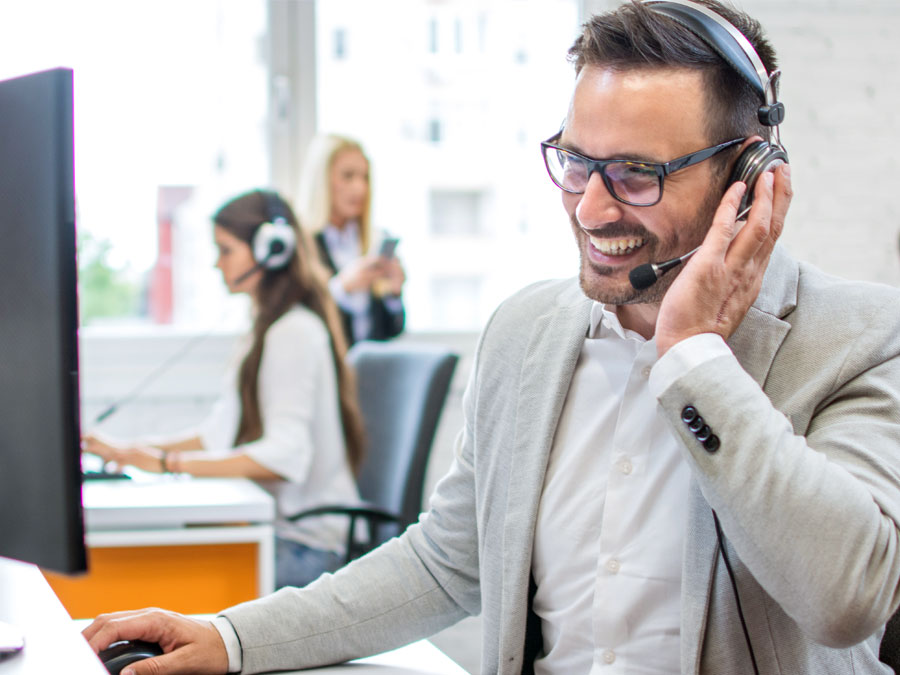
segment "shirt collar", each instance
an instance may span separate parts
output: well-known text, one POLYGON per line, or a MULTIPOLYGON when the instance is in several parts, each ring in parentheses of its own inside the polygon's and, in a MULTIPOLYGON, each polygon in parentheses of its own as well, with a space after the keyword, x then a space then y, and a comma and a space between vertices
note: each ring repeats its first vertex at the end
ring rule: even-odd
POLYGON ((359 227, 357 221, 348 221, 344 227, 339 229, 333 225, 329 224, 323 229, 323 235, 329 248, 348 248, 358 245, 359 237, 359 227))
POLYGON ((590 316, 590 324, 587 339, 600 339, 614 335, 621 339, 631 339, 642 343, 647 341, 639 333, 624 328, 621 324, 616 313, 615 306, 593 301, 590 316))

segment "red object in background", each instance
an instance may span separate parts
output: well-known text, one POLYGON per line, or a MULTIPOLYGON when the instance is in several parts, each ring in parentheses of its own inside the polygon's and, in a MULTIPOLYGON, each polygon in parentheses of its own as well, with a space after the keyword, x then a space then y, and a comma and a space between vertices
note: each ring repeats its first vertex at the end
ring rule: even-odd
POLYGON ((172 322, 174 305, 173 260, 174 215, 178 207, 190 198, 194 188, 187 186, 159 186, 157 203, 158 253, 156 262, 151 272, 148 297, 148 306, 149 314, 153 322, 159 324, 168 324, 172 322))

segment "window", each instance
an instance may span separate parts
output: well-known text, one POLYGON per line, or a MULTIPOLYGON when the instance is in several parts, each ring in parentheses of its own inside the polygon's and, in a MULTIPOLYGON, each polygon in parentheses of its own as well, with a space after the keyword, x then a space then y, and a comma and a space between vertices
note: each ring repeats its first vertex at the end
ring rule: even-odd
POLYGON ((433 118, 428 121, 428 140, 434 144, 439 144, 442 139, 442 129, 441 120, 433 118))
MULTIPOLYGON (((538 143, 560 125, 575 76, 564 56, 577 30, 578 0, 499 0, 494 3, 472 3, 467 0, 408 0, 386 20, 383 5, 366 0, 319 0, 315 7, 316 58, 303 60, 303 68, 315 62, 315 104, 309 113, 295 118, 299 96, 294 78, 273 65, 267 13, 274 5, 262 0, 165 0, 140 6, 109 0, 34 0, 0 11, 0 78, 63 64, 75 70, 76 174, 83 268, 90 266, 91 287, 82 289, 83 307, 91 307, 88 323, 181 323, 201 328, 222 325, 221 307, 230 307, 224 327, 245 324, 244 298, 228 298, 213 264, 210 215, 226 199, 242 191, 283 181, 285 168, 302 163, 284 142, 270 145, 273 134, 294 125, 346 134, 360 139, 372 159, 374 225, 402 237, 398 252, 406 268, 409 330, 427 330, 440 323, 430 309, 444 278, 478 279, 455 296, 472 304, 458 328, 477 330, 498 301, 523 284, 539 277, 571 274, 575 252, 556 190, 545 176, 538 143), (528 42, 528 67, 512 68, 524 34, 541 37, 528 42)), ((282 40, 281 32, 298 30, 292 21, 272 23, 282 40)), ((277 58, 297 58, 290 50, 277 58)))
POLYGON ((536 278, 570 276, 577 267, 577 253, 559 195, 545 174, 538 143, 557 129, 566 111, 575 75, 565 56, 579 26, 577 0, 499 0, 493 3, 472 3, 467 0, 407 0, 388 22, 383 20, 383 5, 366 0, 329 0, 317 3, 317 36, 329 36, 337 25, 354 31, 354 51, 338 68, 327 62, 317 63, 317 109, 320 130, 352 136, 361 141, 372 161, 373 225, 401 237, 398 253, 406 268, 407 327, 413 331, 445 329, 478 330, 498 303, 515 290, 536 278), (524 57, 521 36, 537 36, 528 42, 527 67, 510 67, 524 57))
POLYGON ((268 101, 265 55, 266 7, 263 1, 203 0, 187 3, 170 0, 136 5, 108 0, 38 0, 4 5, 0 13, 0 77, 4 78, 62 65, 74 69, 75 171, 82 278, 81 301, 85 323, 175 321, 206 326, 218 321, 225 294, 213 267, 210 215, 221 202, 240 191, 268 183, 266 120, 268 101), (170 204, 171 198, 184 187, 187 192, 170 204))
POLYGON ((436 236, 475 235, 480 234, 482 229, 482 193, 475 191, 455 191, 433 190, 430 196, 430 232, 436 236))
POLYGON ((428 51, 434 54, 438 53, 438 40, 439 24, 437 18, 432 17, 428 22, 428 42, 429 46, 428 51))
POLYGON ((334 30, 334 47, 333 52, 335 60, 343 60, 346 56, 346 31, 340 27, 334 30))

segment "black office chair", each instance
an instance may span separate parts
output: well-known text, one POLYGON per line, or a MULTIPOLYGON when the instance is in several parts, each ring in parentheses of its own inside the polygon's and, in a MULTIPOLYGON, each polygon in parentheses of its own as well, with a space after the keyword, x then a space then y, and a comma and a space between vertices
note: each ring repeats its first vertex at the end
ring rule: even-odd
POLYGON ((345 564, 400 533, 417 520, 421 510, 426 467, 440 416, 458 359, 457 355, 442 347, 402 342, 382 342, 364 341, 355 344, 348 352, 348 360, 356 371, 360 405, 367 433, 367 451, 357 481, 363 503, 351 505, 327 505, 307 510, 288 518, 294 520, 332 514, 345 514, 350 520, 345 564), (356 527, 359 521, 366 523, 368 527, 356 527))
POLYGON ((900 610, 887 623, 885 632, 881 643, 879 657, 880 661, 888 665, 893 669, 895 673, 900 672, 900 610))

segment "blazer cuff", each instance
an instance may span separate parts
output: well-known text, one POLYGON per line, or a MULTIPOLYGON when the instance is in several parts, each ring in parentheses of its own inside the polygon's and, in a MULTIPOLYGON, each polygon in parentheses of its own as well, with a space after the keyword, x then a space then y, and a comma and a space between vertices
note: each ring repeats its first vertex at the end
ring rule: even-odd
POLYGON ((648 383, 651 394, 657 399, 679 378, 692 369, 715 358, 726 355, 732 355, 731 350, 721 336, 715 333, 703 333, 683 340, 672 347, 656 362, 651 371, 648 383))
POLYGON ((228 673, 239 673, 242 668, 242 655, 240 641, 230 621, 225 616, 216 616, 212 621, 213 626, 217 629, 225 645, 228 659, 228 673))

